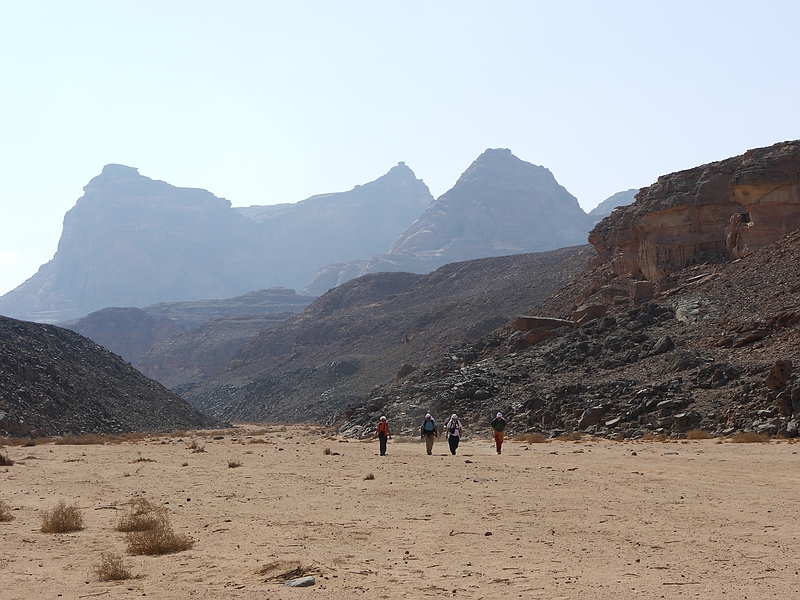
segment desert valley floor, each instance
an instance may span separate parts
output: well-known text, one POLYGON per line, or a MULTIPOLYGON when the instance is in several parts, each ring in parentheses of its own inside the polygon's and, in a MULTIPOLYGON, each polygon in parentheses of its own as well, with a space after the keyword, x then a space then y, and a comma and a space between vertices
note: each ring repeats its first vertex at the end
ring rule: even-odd
POLYGON ((619 442, 591 439, 534 443, 507 441, 500 456, 489 439, 466 439, 455 457, 440 440, 429 457, 418 440, 394 438, 385 457, 379 457, 377 441, 342 440, 317 427, 247 426, 225 431, 191 432, 106 444, 7 446, 0 451, 15 463, 0 469, 0 497, 14 519, 0 524, 0 598, 240 598, 247 599, 366 598, 656 598, 753 599, 794 597, 800 587, 800 495, 800 443, 733 443, 716 440, 619 442), (114 529, 133 498, 144 497, 167 510, 173 530, 194 540, 192 549, 160 556, 133 556, 126 552, 126 535, 114 529), (67 534, 41 533, 42 515, 61 501, 81 508, 85 529, 67 534), (134 578, 113 582, 100 581, 94 572, 103 553, 120 555, 134 578), (313 575, 317 584, 302 588, 284 587, 285 578, 313 575))

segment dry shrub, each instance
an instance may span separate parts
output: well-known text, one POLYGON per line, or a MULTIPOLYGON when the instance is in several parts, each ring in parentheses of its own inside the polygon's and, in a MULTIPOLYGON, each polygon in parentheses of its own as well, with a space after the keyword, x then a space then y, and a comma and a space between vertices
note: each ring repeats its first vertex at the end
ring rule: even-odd
POLYGON ((0 452, 0 466, 11 466, 15 463, 12 459, 8 457, 7 453, 3 454, 5 453, 0 452))
POLYGON ((196 440, 193 440, 191 444, 187 447, 192 450, 192 453, 204 453, 205 451, 205 447, 198 444, 196 440))
MULTIPOLYGON (((393 443, 414 443, 420 441, 419 435, 400 435, 396 436, 392 436, 393 443)), ((330 440, 335 441, 341 441, 334 437, 329 437, 330 440)))
POLYGON ((126 535, 128 553, 136 555, 162 555, 184 551, 192 548, 194 543, 189 536, 175 533, 169 523, 166 512, 162 512, 154 527, 143 531, 130 531, 126 535))
POLYGON ((566 432, 561 434, 558 438, 558 440, 563 442, 574 441, 582 441, 582 434, 579 432, 566 432))
POLYGON ((128 509, 122 516, 115 529, 121 532, 146 531, 157 527, 159 522, 166 519, 166 512, 164 507, 159 506, 147 499, 142 497, 137 497, 132 500, 128 509))
POLYGON ((516 435, 513 439, 514 442, 519 442, 531 444, 536 443, 545 443, 549 440, 546 436, 538 432, 534 432, 530 433, 516 435))
POLYGON ((326 455, 331 455, 331 448, 329 447, 327 447, 323 450, 323 454, 326 455))
POLYGON ((696 428, 689 431, 686 436, 688 440, 692 440, 711 439, 715 437, 712 433, 706 431, 701 429, 696 428))
POLYGON ((122 561, 122 557, 116 554, 112 553, 107 554, 103 553, 99 562, 92 570, 100 581, 113 581, 126 580, 132 578, 132 574, 124 565, 122 561))
POLYGON ((242 464, 242 463, 238 461, 234 460, 229 460, 228 463, 228 467, 231 468, 237 468, 243 465, 242 464))
POLYGON ((127 514, 123 516, 116 530, 126 532, 128 550, 130 554, 160 555, 178 552, 189 549, 195 544, 187 535, 178 535, 172 530, 166 509, 140 497, 131 501, 131 505, 127 514))
POLYGON ((736 443, 765 443, 771 441, 771 435, 764 433, 758 433, 750 431, 751 432, 743 432, 733 435, 730 439, 731 442, 736 443))
POLYGON ((42 521, 41 532, 46 533, 64 533, 78 531, 83 529, 83 517, 78 507, 75 504, 67 506, 62 499, 53 509, 42 513, 42 521))
POLYGON ((364 478, 364 480, 374 480, 375 478, 374 474, 372 473, 368 473, 364 478))
POLYGON ((11 515, 11 510, 7 503, 1 500, 0 501, 0 522, 11 522, 14 518, 12 514, 11 515))

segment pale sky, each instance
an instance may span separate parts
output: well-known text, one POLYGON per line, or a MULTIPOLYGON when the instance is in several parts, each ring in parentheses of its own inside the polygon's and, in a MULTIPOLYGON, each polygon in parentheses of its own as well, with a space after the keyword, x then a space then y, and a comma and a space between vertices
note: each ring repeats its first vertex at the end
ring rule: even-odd
POLYGON ((224 0, 0 0, 0 207, 0 295, 18 286, 55 254, 64 215, 83 193, 82 188, 110 162, 139 168, 140 174, 178 186, 204 188, 238 206, 298 201, 315 194, 348 190, 382 175, 403 160, 437 197, 447 191, 475 158, 487 148, 509 148, 518 158, 547 167, 587 211, 617 191, 649 185, 660 175, 740 154, 748 149, 800 138, 800 35, 800 1, 712 1, 362 0, 224 0))

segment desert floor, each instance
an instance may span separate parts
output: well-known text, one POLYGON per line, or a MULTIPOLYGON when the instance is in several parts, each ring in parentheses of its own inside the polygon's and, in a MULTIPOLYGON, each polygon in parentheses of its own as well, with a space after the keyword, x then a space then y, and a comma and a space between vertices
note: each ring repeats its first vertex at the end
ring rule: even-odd
POLYGON ((563 598, 792 598, 800 587, 800 445, 783 442, 739 444, 709 440, 678 442, 615 442, 590 439, 529 444, 507 440, 502 455, 497 455, 490 439, 466 439, 453 457, 441 439, 429 457, 418 440, 391 440, 387 457, 379 457, 377 442, 345 441, 315 427, 246 426, 233 430, 189 433, 98 445, 7 446, 2 452, 16 463, 0 469, 0 497, 15 518, 0 525, 0 598, 262 598, 563 598), (131 499, 141 495, 167 508, 174 531, 191 536, 193 549, 161 556, 133 556, 126 553, 126 536, 114 529, 131 499), (42 513, 61 501, 81 507, 86 528, 73 534, 42 534, 42 513), (103 553, 119 554, 135 578, 116 582, 101 582, 93 572, 103 553), (289 588, 282 585, 289 572, 316 576, 314 587, 289 588))

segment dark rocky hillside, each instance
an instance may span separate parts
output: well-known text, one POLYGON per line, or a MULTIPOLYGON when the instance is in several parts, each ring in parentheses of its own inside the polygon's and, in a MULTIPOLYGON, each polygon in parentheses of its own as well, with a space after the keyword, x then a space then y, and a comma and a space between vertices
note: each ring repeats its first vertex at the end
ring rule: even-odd
POLYGON ((446 265, 427 275, 404 273, 371 274, 348 282, 323 295, 300 314, 277 327, 265 331, 236 354, 227 368, 207 383, 182 391, 182 395, 207 413, 230 420, 336 421, 345 405, 368 394, 373 387, 439 360, 453 348, 481 338, 538 300, 543 300, 584 268, 591 252, 586 245, 541 253, 483 259, 446 265))
POLYGON ((44 325, 0 317, 0 433, 13 436, 53 436, 69 434, 143 432, 169 431, 180 428, 199 428, 219 425, 218 421, 203 415, 178 396, 141 374, 118 356, 72 331, 51 325, 44 325))
POLYGON ((286 288, 272 288, 253 292, 229 299, 155 304, 144 308, 107 308, 61 325, 89 338, 119 355, 143 373, 171 388, 188 383, 204 381, 224 368, 235 352, 262 330, 281 323, 310 304, 314 298, 300 295, 286 288))
POLYGON ((536 314, 562 318, 568 321, 536 327, 522 320, 451 352, 437 363, 377 389, 347 410, 344 431, 359 436, 374 427, 380 414, 387 415, 397 431, 412 431, 428 410, 441 419, 456 411, 473 434, 487 432, 489 419, 499 410, 509 418, 513 432, 542 432, 549 436, 575 431, 607 436, 637 437, 648 433, 680 435, 697 428, 716 433, 753 431, 797 437, 800 426, 800 383, 795 375, 767 383, 776 362, 784 366, 776 372, 789 376, 800 363, 800 231, 735 263, 705 265, 686 268, 671 278, 672 288, 640 302, 617 293, 641 282, 619 277, 584 299, 593 318, 579 326, 569 322, 584 312, 573 301, 598 278, 597 271, 584 274, 536 309, 536 314))
POLYGON ((456 411, 474 431, 485 431, 492 414, 500 410, 510 417, 513 431, 556 434, 572 431, 627 438, 653 433, 680 437, 695 428, 721 434, 748 431, 791 437, 800 435, 800 383, 795 371, 800 363, 800 168, 800 143, 787 142, 660 178, 652 187, 641 190, 634 205, 617 210, 589 235, 597 253, 589 268, 540 305, 531 304, 530 317, 522 316, 477 341, 450 352, 437 363, 377 389, 347 408, 344 431, 357 436, 369 430, 383 413, 400 429, 413 430, 427 410, 441 417, 456 411))

